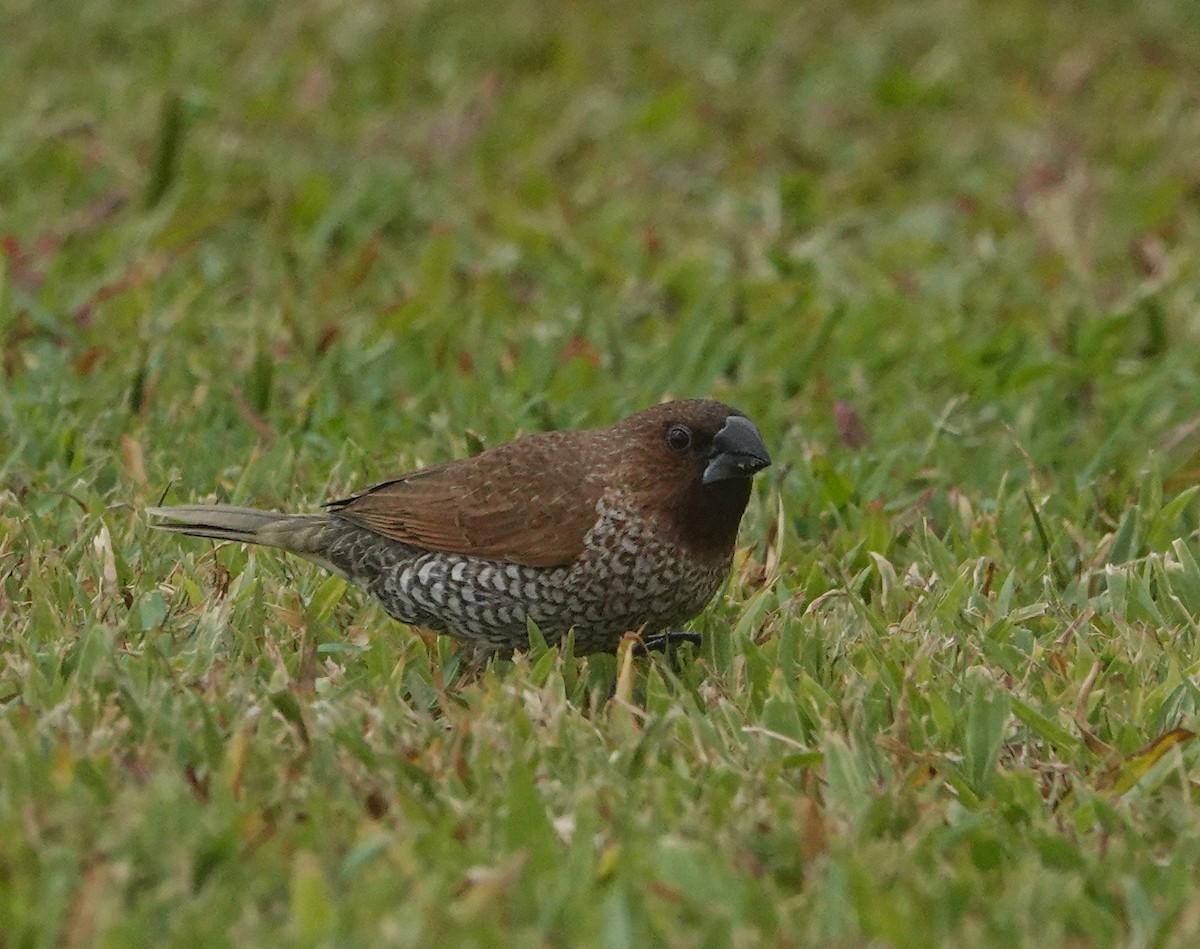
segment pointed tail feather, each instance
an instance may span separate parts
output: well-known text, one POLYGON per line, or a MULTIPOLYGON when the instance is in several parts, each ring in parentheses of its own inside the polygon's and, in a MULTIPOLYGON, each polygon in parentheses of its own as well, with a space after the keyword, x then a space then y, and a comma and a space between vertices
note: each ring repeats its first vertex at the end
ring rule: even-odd
POLYGON ((224 505, 182 505, 167 507, 152 507, 145 509, 148 515, 161 519, 154 527, 193 536, 274 547, 305 556, 315 553, 320 549, 322 529, 329 523, 328 515, 297 515, 224 505))

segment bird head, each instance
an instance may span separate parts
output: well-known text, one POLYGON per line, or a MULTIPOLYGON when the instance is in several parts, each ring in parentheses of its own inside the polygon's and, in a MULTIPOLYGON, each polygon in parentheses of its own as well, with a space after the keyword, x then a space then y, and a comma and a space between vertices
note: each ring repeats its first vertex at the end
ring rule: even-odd
POLYGON ((750 477, 771 464, 770 456, 755 425, 739 411, 723 403, 707 400, 687 400, 661 404, 634 415, 617 426, 629 428, 639 449, 636 460, 645 474, 657 480, 667 478, 679 489, 711 486, 720 491, 723 482, 744 482, 736 487, 747 488, 750 477))
POLYGON ((731 548, 748 499, 753 475, 771 464, 770 455, 756 427, 743 413, 725 404, 707 399, 663 403, 637 414, 613 427, 626 429, 619 444, 633 447, 626 451, 621 482, 633 490, 647 510, 657 512, 677 528, 680 540, 691 547, 723 550, 731 548))

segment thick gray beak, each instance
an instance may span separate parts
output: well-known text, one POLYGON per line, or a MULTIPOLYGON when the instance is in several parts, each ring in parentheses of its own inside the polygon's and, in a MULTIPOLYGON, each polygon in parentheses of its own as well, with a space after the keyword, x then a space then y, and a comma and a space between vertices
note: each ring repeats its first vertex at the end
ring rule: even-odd
POLYGON ((701 480, 704 485, 730 478, 746 478, 771 465, 771 459, 756 427, 743 416, 730 416, 723 427, 713 439, 712 453, 701 480))

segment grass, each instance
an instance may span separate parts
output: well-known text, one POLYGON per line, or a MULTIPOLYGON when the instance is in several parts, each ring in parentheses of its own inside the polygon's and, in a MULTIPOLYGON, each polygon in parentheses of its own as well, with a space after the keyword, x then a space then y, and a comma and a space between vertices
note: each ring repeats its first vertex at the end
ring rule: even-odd
POLYGON ((625 3, 76 4, 6 1, 0 129, 0 937, 4 945, 1192 946, 1200 939, 1199 698, 1200 283, 1200 18, 1188 0, 1053 6, 1028 0, 650 5, 625 3), (755 418, 777 461, 754 495, 735 572, 679 663, 532 653, 468 675, 449 641, 423 639, 315 568, 279 556, 150 533, 139 510, 164 496, 309 510, 331 494, 533 430, 606 422, 667 396, 720 396, 755 418))

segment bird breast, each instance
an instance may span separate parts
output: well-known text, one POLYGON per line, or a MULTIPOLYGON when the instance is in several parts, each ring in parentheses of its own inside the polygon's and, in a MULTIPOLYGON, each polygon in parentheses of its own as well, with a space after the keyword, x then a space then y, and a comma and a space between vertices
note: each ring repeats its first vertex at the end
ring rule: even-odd
POLYGON ((624 633, 637 629, 653 632, 684 623, 701 612, 728 572, 731 557, 698 559, 667 539, 637 512, 603 500, 597 506, 597 520, 585 538, 583 552, 573 563, 548 568, 500 562, 465 555, 423 551, 378 537, 372 543, 359 533, 357 543, 368 543, 371 549, 355 551, 359 562, 370 561, 369 568, 360 574, 391 615, 410 624, 441 630, 502 652, 527 643, 526 622, 532 619, 549 641, 556 641, 572 628, 576 631, 576 647, 582 652, 611 651, 624 633))

